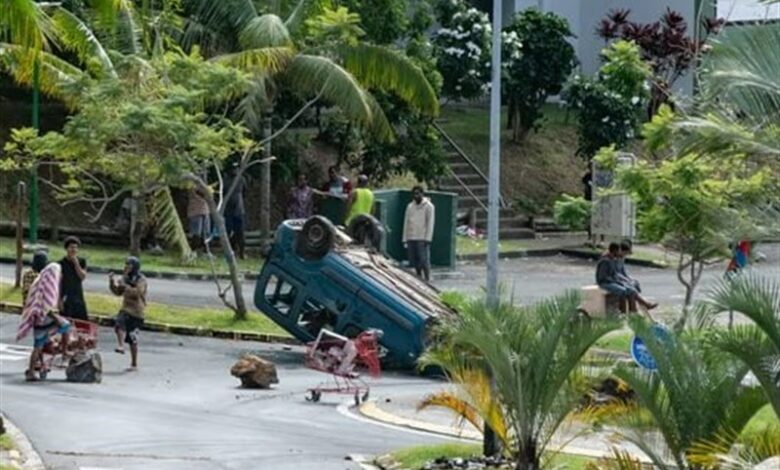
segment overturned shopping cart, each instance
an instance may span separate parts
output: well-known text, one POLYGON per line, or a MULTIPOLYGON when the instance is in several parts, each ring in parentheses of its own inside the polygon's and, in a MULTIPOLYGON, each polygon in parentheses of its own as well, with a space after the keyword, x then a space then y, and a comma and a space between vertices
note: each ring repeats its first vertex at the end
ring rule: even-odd
POLYGON ((370 330, 360 333, 354 340, 325 329, 322 329, 315 340, 307 345, 304 364, 311 369, 330 374, 331 378, 315 387, 308 389, 307 401, 318 402, 323 393, 332 393, 353 395, 356 406, 369 398, 370 386, 361 376, 359 371, 366 371, 372 378, 378 378, 381 372, 378 340, 382 333, 377 330, 370 330))

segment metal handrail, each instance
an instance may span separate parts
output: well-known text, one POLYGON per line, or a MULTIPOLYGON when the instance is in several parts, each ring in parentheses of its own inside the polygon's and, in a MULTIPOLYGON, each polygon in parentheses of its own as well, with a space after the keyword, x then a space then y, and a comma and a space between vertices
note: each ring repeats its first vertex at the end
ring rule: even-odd
MULTIPOLYGON (((489 185, 489 179, 481 170, 465 153, 449 135, 440 127, 438 123, 433 122, 433 126, 439 133, 463 160, 483 179, 485 183, 489 185)), ((452 169, 450 169, 453 175, 474 199, 478 201, 481 206, 487 210, 487 209, 481 201, 460 178, 457 177, 452 169)), ((502 194, 499 197, 499 203, 502 208, 506 208, 509 207, 502 194)))
POLYGON ((468 193, 487 213, 488 209, 479 197, 476 196, 473 192, 455 173, 450 167, 449 169, 452 175, 458 182, 468 193))

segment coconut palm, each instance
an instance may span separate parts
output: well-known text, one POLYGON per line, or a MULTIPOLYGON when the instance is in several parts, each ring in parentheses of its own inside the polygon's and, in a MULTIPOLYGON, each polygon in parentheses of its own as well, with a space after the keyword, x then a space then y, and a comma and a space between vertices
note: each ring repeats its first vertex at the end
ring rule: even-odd
POLYGON ((728 329, 716 329, 711 341, 718 347, 736 357, 746 365, 758 379, 775 411, 780 417, 780 282, 750 273, 746 273, 720 283, 713 290, 710 296, 711 313, 738 312, 750 319, 752 323, 737 325, 728 329))
POLYGON ((644 342, 657 363, 657 371, 650 371, 619 366, 614 373, 634 390, 638 405, 647 412, 654 426, 651 431, 634 421, 645 419, 638 413, 625 413, 625 405, 614 405, 619 409, 618 420, 624 425, 621 436, 637 445, 660 469, 675 465, 682 469, 700 468, 701 462, 690 460, 690 452, 699 445, 719 439, 727 449, 731 449, 744 426, 767 401, 761 388, 740 385, 748 369, 721 352, 706 347, 701 339, 686 333, 660 338, 652 332, 650 324, 644 318, 635 318, 630 321, 632 329, 644 342))
POLYGON ((682 143, 685 150, 705 154, 728 154, 736 151, 759 156, 780 157, 780 127, 777 123, 780 119, 780 55, 776 53, 780 48, 780 24, 764 24, 742 27, 732 27, 710 40, 711 49, 705 60, 701 77, 700 108, 676 124, 681 131, 682 143))
POLYGON ((215 44, 215 59, 238 66, 255 74, 256 86, 240 107, 249 128, 259 129, 260 120, 272 112, 279 89, 283 87, 302 97, 317 97, 324 102, 337 106, 351 119, 369 127, 387 139, 392 138, 392 130, 376 102, 368 90, 375 89, 393 93, 405 100, 414 109, 428 115, 436 115, 438 111, 438 98, 420 69, 400 51, 389 47, 373 45, 355 40, 360 30, 355 23, 357 16, 343 9, 327 10, 307 21, 317 44, 311 44, 299 31, 304 19, 305 1, 299 2, 284 21, 280 12, 259 13, 251 0, 231 0, 223 2, 192 0, 187 8, 190 12, 183 40, 185 47, 203 41, 210 45, 215 44), (276 72, 265 69, 270 57, 277 59, 274 63, 283 65, 276 72))
POLYGON ((473 397, 468 403, 471 409, 489 423, 505 422, 506 432, 501 425, 495 426, 498 436, 505 435, 504 440, 511 443, 509 450, 516 460, 516 469, 539 469, 542 455, 556 430, 579 404, 587 387, 580 370, 580 360, 589 348, 602 336, 618 327, 618 323, 606 320, 587 321, 575 317, 579 301, 577 293, 570 292, 531 306, 517 307, 505 302, 495 309, 487 308, 484 302, 474 300, 440 330, 442 337, 436 348, 425 355, 424 362, 442 367, 452 380, 460 381, 460 388, 473 397), (489 373, 496 393, 489 400, 485 398, 485 373, 489 373))

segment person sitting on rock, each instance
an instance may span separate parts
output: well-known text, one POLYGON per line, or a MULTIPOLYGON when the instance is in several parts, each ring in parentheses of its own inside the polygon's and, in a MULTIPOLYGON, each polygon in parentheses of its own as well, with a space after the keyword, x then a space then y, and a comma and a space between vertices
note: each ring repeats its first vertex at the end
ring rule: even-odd
POLYGON ((621 254, 620 244, 613 242, 610 243, 607 251, 598 262, 596 270, 596 282, 600 288, 615 296, 619 299, 621 312, 626 313, 637 313, 637 303, 647 310, 655 308, 657 304, 651 303, 645 300, 639 293, 633 285, 630 285, 622 279, 619 270, 619 262, 621 254))

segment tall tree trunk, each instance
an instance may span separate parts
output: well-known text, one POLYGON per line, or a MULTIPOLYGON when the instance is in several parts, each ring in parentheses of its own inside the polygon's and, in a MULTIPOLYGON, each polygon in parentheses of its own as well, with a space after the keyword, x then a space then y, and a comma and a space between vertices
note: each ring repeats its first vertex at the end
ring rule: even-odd
POLYGON ((130 254, 137 257, 140 256, 141 248, 141 224, 139 220, 138 204, 142 203, 139 192, 134 190, 131 194, 130 215, 130 229, 129 233, 130 241, 130 254))
POLYGON ((528 440, 517 455, 516 470, 541 470, 540 459, 537 450, 537 443, 530 440, 528 440))
MULTIPOLYGON (((261 168, 261 177, 260 181, 261 189, 260 194, 261 198, 260 205, 260 226, 261 236, 265 239, 269 239, 271 232, 270 220, 271 178, 271 165, 272 143, 269 141, 263 145, 263 156, 267 161, 260 164, 261 168)), ((270 116, 263 119, 263 140, 268 139, 272 133, 272 121, 270 116)))
POLYGON ((229 239, 225 225, 224 218, 218 209, 213 196, 205 182, 201 179, 194 175, 188 175, 187 179, 193 182, 204 196, 208 205, 212 220, 216 227, 219 234, 220 241, 229 270, 230 281, 234 296, 235 305, 225 304, 234 309, 234 318, 237 320, 245 320, 247 315, 247 310, 242 291, 242 285, 239 278, 238 269, 236 258, 229 239))

